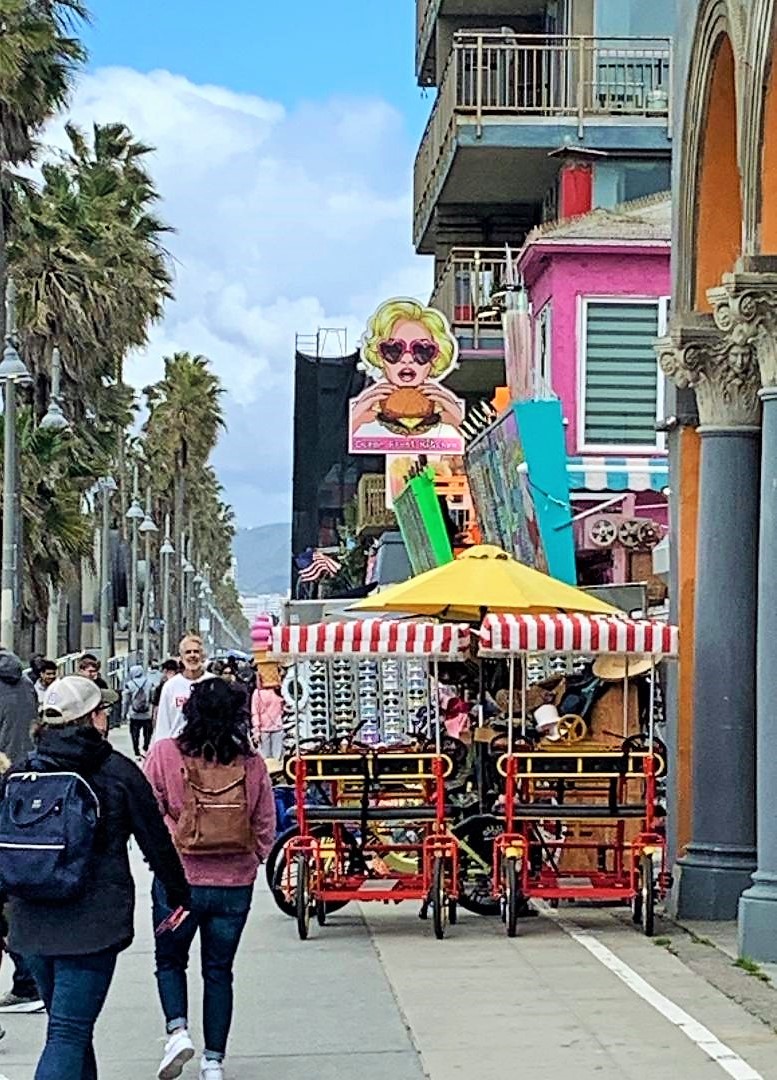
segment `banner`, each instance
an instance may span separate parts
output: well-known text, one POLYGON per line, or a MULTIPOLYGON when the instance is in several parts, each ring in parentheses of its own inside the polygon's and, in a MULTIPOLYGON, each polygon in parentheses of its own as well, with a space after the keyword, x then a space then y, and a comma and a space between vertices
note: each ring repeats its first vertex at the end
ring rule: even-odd
POLYGON ((349 452, 353 454, 404 454, 462 455, 465 446, 461 427, 464 417, 464 402, 441 383, 457 366, 458 344, 444 315, 409 298, 394 298, 384 302, 372 316, 361 342, 361 367, 373 381, 350 402, 349 425, 349 452))

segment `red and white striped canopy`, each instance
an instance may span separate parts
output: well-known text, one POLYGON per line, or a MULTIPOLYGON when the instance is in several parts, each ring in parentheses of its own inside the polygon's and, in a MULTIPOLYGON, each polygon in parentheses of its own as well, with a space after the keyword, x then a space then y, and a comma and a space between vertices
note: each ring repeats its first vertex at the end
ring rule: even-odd
POLYGON ((338 655, 427 657, 453 659, 460 658, 468 651, 470 631, 466 625, 407 622, 383 619, 349 621, 275 627, 273 637, 272 655, 278 658, 297 658, 338 655))
POLYGON ((481 628, 481 654, 500 655, 523 653, 572 653, 585 655, 606 654, 629 655, 676 656, 678 647, 678 631, 676 627, 655 621, 634 621, 622 618, 580 614, 528 615, 486 615, 481 628))

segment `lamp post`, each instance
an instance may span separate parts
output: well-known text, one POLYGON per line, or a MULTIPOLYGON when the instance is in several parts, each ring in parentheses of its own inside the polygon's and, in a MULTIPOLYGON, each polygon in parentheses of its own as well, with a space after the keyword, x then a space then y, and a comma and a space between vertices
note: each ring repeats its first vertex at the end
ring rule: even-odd
POLYGON ((170 656, 170 558, 176 553, 170 538, 170 516, 168 513, 165 518, 165 538, 160 550, 160 555, 162 559, 162 615, 163 625, 162 652, 165 659, 170 656))
POLYGON ((183 564, 183 579, 182 586, 183 590, 182 599, 182 607, 185 627, 183 632, 188 632, 193 628, 189 625, 189 610, 192 590, 191 577, 195 572, 195 568, 189 559, 185 558, 183 564))
POLYGON ((110 553, 110 496, 118 489, 113 477, 107 476, 98 479, 98 486, 102 500, 101 563, 99 619, 101 659, 107 670, 110 650, 112 618, 112 599, 110 553))
MULTIPOLYGON (((40 423, 41 429, 63 434, 70 430, 70 425, 62 409, 60 392, 61 374, 61 360, 59 347, 54 347, 51 360, 51 391, 47 411, 40 423)), ((54 657, 58 656, 60 604, 60 591, 50 579, 48 588, 49 598, 47 618, 46 649, 47 656, 54 657)))
POLYGON ((0 577, 0 645, 12 651, 15 645, 14 622, 14 612, 16 592, 17 525, 16 516, 17 477, 18 470, 16 433, 16 387, 30 385, 32 378, 17 350, 16 331, 15 288, 9 278, 5 299, 6 309, 6 333, 2 360, 0 364, 0 382, 5 388, 4 453, 2 533, 2 567, 0 577))
POLYGON ((150 632, 151 608, 150 600, 151 586, 151 537, 159 531, 151 516, 151 492, 148 488, 146 496, 146 509, 144 519, 139 527, 139 531, 144 537, 145 583, 143 602, 143 664, 144 672, 148 670, 150 655, 150 632))
POLYGON ((131 505, 125 516, 131 522, 131 555, 130 580, 129 650, 135 663, 138 650, 138 564, 139 548, 138 525, 146 517, 138 501, 138 470, 136 465, 133 474, 133 492, 131 505))

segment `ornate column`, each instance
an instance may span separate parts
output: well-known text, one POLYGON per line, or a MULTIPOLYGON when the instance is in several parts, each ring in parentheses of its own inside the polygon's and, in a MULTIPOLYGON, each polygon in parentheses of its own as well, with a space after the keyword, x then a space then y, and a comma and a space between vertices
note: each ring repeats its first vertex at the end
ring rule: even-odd
POLYGON ((756 775, 757 869, 739 904, 739 954, 763 961, 777 961, 777 766, 777 552, 777 260, 760 257, 743 261, 743 269, 724 277, 722 285, 708 294, 713 305, 716 323, 732 340, 754 348, 760 373, 763 416, 758 573, 756 679, 756 775))
POLYGON ((695 389, 700 421, 701 450, 695 622, 692 790, 693 811, 692 840, 678 864, 674 903, 678 916, 689 919, 734 919, 740 894, 748 885, 755 866, 754 721, 756 549, 755 542, 758 515, 759 427, 758 375, 752 350, 733 341, 716 326, 711 315, 694 314, 674 323, 669 337, 658 343, 661 368, 679 387, 695 389))

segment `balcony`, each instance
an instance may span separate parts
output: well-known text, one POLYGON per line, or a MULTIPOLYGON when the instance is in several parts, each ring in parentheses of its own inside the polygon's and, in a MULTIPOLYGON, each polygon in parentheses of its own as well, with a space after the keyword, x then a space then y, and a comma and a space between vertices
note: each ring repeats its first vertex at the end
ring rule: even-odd
POLYGON ((359 537, 374 535, 378 535, 388 529, 397 527, 394 513, 386 508, 386 495, 385 476, 381 474, 365 474, 359 479, 357 491, 357 509, 356 530, 359 537))
POLYGON ((501 161, 495 153, 489 163, 473 160, 451 193, 450 201, 503 201, 518 189, 540 200, 551 176, 547 153, 573 141, 590 149, 657 149, 666 147, 671 131, 671 84, 672 52, 670 39, 519 35, 458 32, 416 159, 414 177, 414 235, 416 246, 421 249, 432 211, 446 184, 458 148, 501 150, 501 161), (534 152, 523 164, 527 179, 537 190, 526 190, 509 151, 534 152))
POLYGON ((495 310, 489 313, 487 306, 494 291, 501 288, 504 282, 506 255, 504 248, 478 248, 458 247, 452 249, 435 285, 430 304, 444 313, 453 327, 458 331, 463 329, 471 332, 474 347, 478 348, 481 336, 493 337, 502 333, 501 315, 495 310), (477 317, 479 311, 484 313, 477 317))
POLYGON ((433 85, 433 62, 430 56, 430 47, 434 33, 436 20, 438 16, 442 0, 416 0, 417 25, 416 30, 416 74, 423 85, 433 85))

